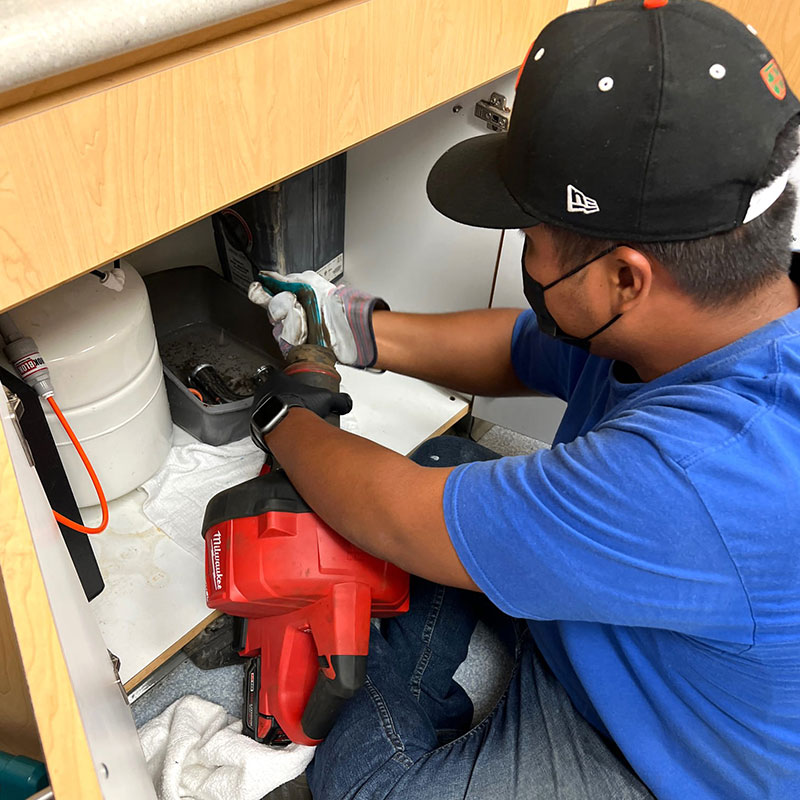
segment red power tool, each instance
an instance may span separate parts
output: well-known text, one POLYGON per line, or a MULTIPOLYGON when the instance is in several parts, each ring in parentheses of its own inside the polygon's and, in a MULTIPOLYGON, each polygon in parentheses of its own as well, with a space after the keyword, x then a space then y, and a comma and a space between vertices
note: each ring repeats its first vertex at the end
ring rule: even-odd
MULTIPOLYGON (((343 702, 355 693, 365 679, 371 617, 390 617, 408 610, 409 574, 356 548, 328 526, 302 500, 283 472, 273 471, 217 494, 207 505, 203 527, 206 544, 207 605, 246 620, 245 637, 239 654, 250 658, 245 670, 243 717, 243 732, 260 742, 277 746, 295 742, 311 745, 319 743, 330 730, 343 702)), ((331 368, 301 358, 286 369, 286 373, 301 373, 304 381, 338 388, 338 374, 331 368)))

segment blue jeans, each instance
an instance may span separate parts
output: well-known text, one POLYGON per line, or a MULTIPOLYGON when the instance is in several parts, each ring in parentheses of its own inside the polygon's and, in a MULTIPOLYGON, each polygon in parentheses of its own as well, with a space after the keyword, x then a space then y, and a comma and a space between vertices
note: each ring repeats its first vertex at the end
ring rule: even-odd
MULTIPOLYGON (((653 797, 609 744, 578 714, 535 646, 526 623, 505 616, 482 595, 412 578, 410 612, 382 623, 381 629, 372 629, 366 683, 346 705, 327 739, 319 746, 307 775, 314 800, 541 800, 629 800, 653 797), (477 619, 485 619, 514 656, 514 667, 504 694, 488 716, 470 729, 474 709, 468 696, 452 676, 465 657, 477 619)), ((424 444, 412 457, 418 463, 441 467, 498 457, 494 453, 466 439, 440 437, 424 444)))

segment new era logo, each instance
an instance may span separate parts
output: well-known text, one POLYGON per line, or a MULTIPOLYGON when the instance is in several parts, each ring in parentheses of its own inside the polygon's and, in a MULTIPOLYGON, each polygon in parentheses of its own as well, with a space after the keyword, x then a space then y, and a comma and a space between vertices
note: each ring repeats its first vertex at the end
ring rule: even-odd
POLYGON ((597 202, 572 185, 567 185, 567 210, 570 212, 577 212, 587 214, 597 213, 600 210, 597 202))

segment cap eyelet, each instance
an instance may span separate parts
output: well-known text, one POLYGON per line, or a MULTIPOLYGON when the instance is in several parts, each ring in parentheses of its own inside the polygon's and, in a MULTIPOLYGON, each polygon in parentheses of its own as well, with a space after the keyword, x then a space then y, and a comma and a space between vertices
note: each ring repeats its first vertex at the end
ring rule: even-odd
POLYGON ((725 77, 726 73, 726 68, 722 64, 716 63, 709 68, 709 73, 711 77, 717 80, 720 80, 725 77))
POLYGON ((603 92, 607 92, 611 90, 614 85, 614 81, 612 77, 606 76, 601 79, 598 83, 598 89, 603 92))
POLYGON ((545 48, 542 47, 535 53, 534 58, 535 61, 539 61, 543 56, 545 53, 545 48))

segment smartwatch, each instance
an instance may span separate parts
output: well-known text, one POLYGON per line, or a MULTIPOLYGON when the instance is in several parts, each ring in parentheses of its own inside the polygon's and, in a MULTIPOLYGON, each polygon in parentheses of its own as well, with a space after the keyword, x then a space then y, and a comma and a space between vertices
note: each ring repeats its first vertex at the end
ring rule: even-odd
POLYGON ((288 403, 280 397, 275 395, 270 395, 262 401, 260 405, 253 411, 250 420, 251 438, 258 447, 266 452, 270 452, 264 441, 264 436, 271 432, 288 413, 289 409, 296 406, 296 403, 288 403))

